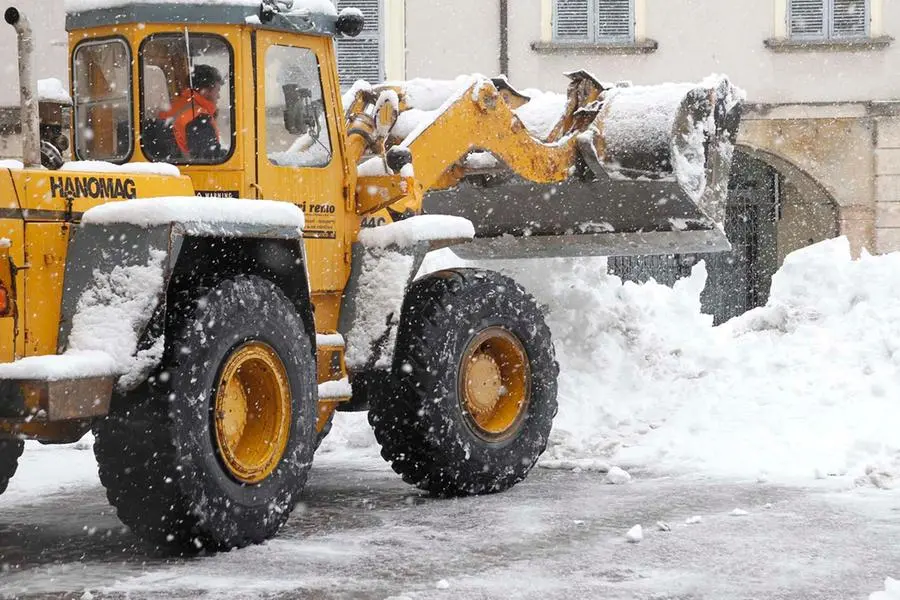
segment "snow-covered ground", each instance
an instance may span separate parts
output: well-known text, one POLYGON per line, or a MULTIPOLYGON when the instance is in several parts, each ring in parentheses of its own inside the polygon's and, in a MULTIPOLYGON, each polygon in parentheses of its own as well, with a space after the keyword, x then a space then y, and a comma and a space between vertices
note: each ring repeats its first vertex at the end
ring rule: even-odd
MULTIPOLYGON (((20 600, 58 598, 106 600, 193 599, 275 600, 301 598, 340 600, 570 600, 574 599, 655 600, 863 599, 885 586, 885 578, 900 562, 900 525, 895 516, 898 494, 872 488, 836 493, 829 480, 808 488, 692 477, 671 477, 637 470, 629 484, 607 485, 601 473, 538 469, 528 480, 503 494, 460 499, 432 499, 403 483, 376 455, 362 452, 318 456, 300 506, 276 538, 263 545, 190 559, 165 557, 145 547, 117 521, 94 474, 79 487, 45 486, 34 497, 0 498, 0 598, 20 600), (635 525, 641 525, 641 539, 627 543, 635 525)), ((89 457, 91 453, 68 450, 46 453, 31 467, 51 467, 48 477, 62 471, 52 468, 52 457, 71 465, 89 457)))

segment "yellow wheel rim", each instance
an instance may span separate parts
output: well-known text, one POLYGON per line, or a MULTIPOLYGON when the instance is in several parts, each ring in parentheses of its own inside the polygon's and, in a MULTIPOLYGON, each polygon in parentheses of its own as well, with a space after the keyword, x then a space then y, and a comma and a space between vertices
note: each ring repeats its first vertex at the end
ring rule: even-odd
POLYGON ((262 342, 251 342, 239 347, 231 354, 222 370, 217 383, 214 413, 214 433, 219 454, 229 473, 240 482, 254 484, 264 481, 276 468, 286 448, 291 428, 291 394, 286 369, 274 349, 262 342))
POLYGON ((463 355, 458 378, 458 392, 467 421, 474 433, 485 440, 495 442, 507 439, 516 433, 526 414, 530 400, 531 380, 530 364, 525 350, 518 338, 508 331, 499 327, 491 327, 479 333, 468 345, 463 355))

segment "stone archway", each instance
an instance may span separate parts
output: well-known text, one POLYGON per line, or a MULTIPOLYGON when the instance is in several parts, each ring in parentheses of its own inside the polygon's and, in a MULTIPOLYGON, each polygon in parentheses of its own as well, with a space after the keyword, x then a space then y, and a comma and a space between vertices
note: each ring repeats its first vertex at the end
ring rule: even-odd
POLYGON ((781 259, 790 251, 832 235, 847 235, 855 255, 865 248, 871 251, 881 250, 876 244, 876 193, 879 173, 889 170, 884 160, 879 160, 876 150, 876 140, 888 143, 870 109, 862 104, 841 105, 749 105, 742 120, 738 138, 739 149, 773 166, 780 173, 785 189, 785 209, 780 227, 781 259), (832 209, 835 213, 836 230, 825 225, 832 209), (802 236, 804 227, 808 232, 821 234, 802 236))
MULTIPOLYGON (((797 249, 840 235, 842 231, 841 212, 836 201, 823 185, 794 164, 771 152, 741 144, 736 151, 752 159, 760 161, 768 165, 777 172, 776 227, 777 264, 780 266, 786 256, 797 249)), ((740 176, 737 172, 732 176, 740 176)))

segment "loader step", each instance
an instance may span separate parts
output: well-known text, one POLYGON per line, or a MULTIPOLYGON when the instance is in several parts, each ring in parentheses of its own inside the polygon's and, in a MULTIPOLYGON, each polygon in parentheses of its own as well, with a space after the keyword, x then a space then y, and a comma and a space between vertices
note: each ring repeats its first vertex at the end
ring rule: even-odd
POLYGON ((79 419, 102 416, 108 413, 115 379, 111 377, 90 377, 78 379, 46 380, 32 379, 0 379, 0 418, 13 421, 20 420, 30 422, 50 422, 79 419))

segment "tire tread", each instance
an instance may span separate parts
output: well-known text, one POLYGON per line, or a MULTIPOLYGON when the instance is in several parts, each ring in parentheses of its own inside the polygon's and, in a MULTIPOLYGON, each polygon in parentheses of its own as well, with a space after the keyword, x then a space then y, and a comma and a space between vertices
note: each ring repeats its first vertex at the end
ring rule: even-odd
POLYGON ((527 460, 505 472, 486 470, 479 472, 454 459, 447 445, 451 443, 431 428, 432 420, 422 418, 421 412, 426 409, 439 389, 448 394, 442 379, 440 357, 435 355, 435 343, 445 338, 452 327, 459 327, 464 299, 491 294, 510 297, 521 310, 519 315, 535 328, 534 337, 540 356, 530 356, 532 364, 541 367, 550 387, 542 401, 546 402, 545 411, 539 416, 550 420, 537 426, 548 429, 558 409, 556 397, 556 380, 558 372, 549 330, 534 299, 511 279, 495 272, 475 269, 454 269, 433 274, 416 281, 410 289, 403 310, 392 377, 392 391, 370 409, 370 420, 383 457, 406 482, 442 496, 450 496, 487 493, 505 490, 523 480, 546 448, 548 435, 538 435, 536 446, 528 450, 527 460))

